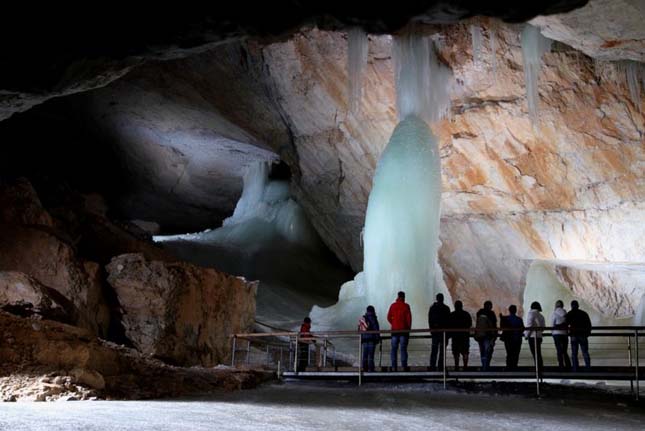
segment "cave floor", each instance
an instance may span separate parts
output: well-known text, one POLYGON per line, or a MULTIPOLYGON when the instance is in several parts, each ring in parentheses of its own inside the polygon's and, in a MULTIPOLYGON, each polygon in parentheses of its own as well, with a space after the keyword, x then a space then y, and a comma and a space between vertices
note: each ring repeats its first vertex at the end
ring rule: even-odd
POLYGON ((267 385, 258 389, 187 400, 141 401, 104 401, 33 403, 6 403, 0 406, 0 429, 16 431, 29 430, 115 430, 321 430, 350 429, 407 430, 490 430, 547 429, 570 430, 642 430, 645 419, 644 403, 631 402, 627 396, 603 390, 547 388, 545 398, 537 399, 529 395, 530 389, 514 385, 499 384, 462 386, 444 391, 436 384, 408 385, 365 385, 359 388, 353 385, 307 383, 303 384, 267 385))

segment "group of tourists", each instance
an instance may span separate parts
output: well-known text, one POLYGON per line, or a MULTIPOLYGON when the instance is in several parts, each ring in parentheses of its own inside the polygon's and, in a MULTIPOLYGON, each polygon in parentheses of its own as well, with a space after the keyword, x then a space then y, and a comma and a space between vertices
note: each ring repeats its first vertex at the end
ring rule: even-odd
MULTIPOLYGON (((508 310, 509 314, 505 316, 499 313, 499 325, 491 301, 485 301, 482 308, 476 313, 475 327, 470 314, 463 309, 463 304, 460 300, 455 302, 453 311, 446 305, 442 294, 436 294, 436 301, 430 308, 428 314, 428 323, 431 335, 430 370, 442 369, 444 365, 444 354, 450 341, 456 370, 460 367, 460 359, 464 368, 468 366, 471 330, 479 346, 482 371, 489 371, 497 338, 503 341, 506 352, 506 370, 511 371, 517 369, 523 339, 527 340, 536 366, 539 370, 543 368, 542 350, 543 328, 547 326, 542 311, 541 304, 536 301, 532 303, 524 321, 517 315, 517 305, 509 305, 508 310)), ((590 367, 588 340, 592 325, 588 314, 580 309, 577 301, 571 301, 571 309, 567 313, 562 300, 557 300, 554 305, 551 324, 553 328, 552 333, 557 354, 559 369, 576 371, 579 369, 578 354, 581 351, 586 368, 590 367), (571 359, 568 353, 569 339, 571 343, 571 359)), ((399 357, 402 370, 408 371, 408 354, 407 349, 412 321, 410 306, 405 301, 405 292, 399 292, 395 301, 390 307, 386 317, 391 327, 391 371, 398 371, 399 357)), ((380 328, 374 307, 370 305, 359 321, 358 328, 361 333, 362 349, 362 369, 368 372, 376 371, 374 358, 377 346, 381 341, 380 328)), ((300 332, 310 336, 311 320, 306 317, 300 332)))

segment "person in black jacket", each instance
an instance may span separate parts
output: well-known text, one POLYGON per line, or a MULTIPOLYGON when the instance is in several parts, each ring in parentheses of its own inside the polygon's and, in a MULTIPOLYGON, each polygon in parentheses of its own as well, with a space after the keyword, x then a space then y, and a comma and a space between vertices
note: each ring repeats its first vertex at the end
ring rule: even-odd
POLYGON ((444 331, 435 331, 432 329, 443 329, 448 328, 450 316, 450 308, 444 304, 444 295, 440 293, 436 295, 436 302, 429 308, 428 319, 429 327, 431 330, 432 343, 430 361, 430 369, 435 371, 437 364, 437 355, 438 357, 438 365, 441 370, 443 368, 444 354, 444 331))
MULTIPOLYGON (((375 372, 375 364, 374 360, 376 345, 380 343, 380 334, 376 333, 372 334, 361 334, 362 346, 362 369, 371 372, 375 372)), ((375 311, 374 307, 370 305, 367 307, 365 315, 363 315, 359 321, 359 331, 379 331, 380 329, 379 323, 375 311)))
POLYGON ((494 347, 497 336, 497 319, 495 314, 492 309, 493 305, 491 301, 487 300, 484 304, 483 308, 478 311, 476 315, 477 320, 476 321, 475 338, 479 344, 482 367, 482 371, 488 371, 491 363, 494 350, 494 347))
POLYGON ((578 368, 578 347, 582 351, 582 355, 584 359, 586 368, 590 368, 590 357, 588 351, 588 336, 590 335, 592 326, 591 321, 587 313, 579 309, 578 301, 574 300, 571 303, 571 309, 566 315, 566 323, 569 329, 572 356, 571 360, 572 364, 572 370, 575 372, 578 368))
MULTIPOLYGON (((469 348, 470 344, 469 342, 470 336, 468 330, 463 332, 455 332, 451 333, 452 347, 452 351, 455 363, 455 369, 459 370, 459 357, 462 356, 464 368, 468 368, 469 348)), ((470 329, 472 326, 472 319, 470 313, 463 310, 463 302, 458 300, 454 303, 455 310, 450 314, 449 323, 449 328, 460 329, 470 329)))
POLYGON ((506 351, 506 370, 514 370, 517 368, 521 349, 524 324, 521 318, 516 315, 517 311, 516 305, 512 305, 508 307, 509 315, 507 316, 500 315, 500 327, 505 328, 500 338, 504 343, 506 351))

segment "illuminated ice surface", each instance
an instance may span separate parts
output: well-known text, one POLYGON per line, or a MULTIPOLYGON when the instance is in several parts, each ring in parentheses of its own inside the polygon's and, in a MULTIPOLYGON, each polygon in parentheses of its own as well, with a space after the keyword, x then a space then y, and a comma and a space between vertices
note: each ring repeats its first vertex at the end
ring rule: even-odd
POLYGON ((74 430, 149 431, 263 430, 267 431, 312 430, 484 430, 506 431, 528 430, 589 431, 614 429, 627 430, 641 430, 645 415, 642 409, 629 407, 612 399, 609 393, 600 401, 585 401, 578 395, 539 399, 518 395, 491 395, 440 390, 439 385, 366 385, 360 388, 355 386, 305 385, 268 385, 259 389, 214 396, 207 399, 115 402, 0 403, 0 429, 15 431, 69 431, 74 430))
POLYGON ((340 284, 347 279, 349 272, 340 267, 325 248, 301 207, 290 196, 288 180, 269 180, 270 164, 257 162, 249 167, 244 177, 244 190, 232 216, 225 220, 222 227, 197 233, 171 236, 154 236, 155 241, 160 242, 178 258, 204 266, 211 267, 252 280, 259 280, 256 317, 258 321, 280 328, 291 329, 297 326, 308 313, 313 304, 332 304, 336 297, 340 284))
POLYGON ((357 321, 367 305, 373 305, 380 319, 382 329, 389 329, 386 318, 389 306, 396 298, 398 291, 406 291, 406 301, 412 306, 413 327, 427 327, 427 310, 437 292, 442 292, 450 300, 438 262, 440 206, 441 196, 441 172, 438 140, 432 133, 426 121, 436 121, 447 115, 450 105, 448 91, 452 81, 452 72, 438 62, 430 39, 418 34, 405 34, 394 39, 393 52, 395 62, 398 115, 401 119, 380 158, 374 175, 372 189, 369 196, 363 237, 364 249, 364 272, 342 286, 337 305, 328 308, 314 307, 310 314, 318 330, 355 329, 357 321))
POLYGON ((363 76, 364 70, 367 64, 368 56, 368 37, 365 31, 361 28, 353 28, 347 33, 348 43, 348 79, 349 109, 352 112, 356 112, 359 110, 362 93, 363 76))
MULTIPOLYGON (((567 261, 545 261, 537 260, 532 262, 526 277, 526 284, 524 292, 523 303, 524 312, 530 309, 530 304, 534 301, 540 302, 548 326, 550 326, 555 303, 558 299, 563 301, 565 309, 569 312, 571 300, 578 300, 580 308, 588 313, 592 322, 593 326, 643 326, 643 317, 645 305, 645 264, 620 264, 567 261), (615 316, 608 311, 612 309, 611 303, 606 305, 607 311, 600 310, 591 303, 593 299, 577 294, 558 277, 556 267, 565 267, 584 272, 593 272, 609 282, 611 280, 620 287, 621 292, 631 293, 634 305, 632 314, 615 316)), ((598 365, 605 360, 625 357, 625 341, 621 339, 602 337, 589 337, 592 362, 598 365)), ((554 357, 555 349, 548 348, 543 350, 546 357, 554 357)), ((608 292, 593 291, 594 295, 608 295, 608 292)), ((621 301, 614 298, 615 302, 621 301)))
POLYGON ((373 305, 383 324, 389 307, 401 289, 406 292, 406 301, 411 305, 414 327, 425 327, 427 323, 427 311, 436 293, 442 292, 449 298, 437 262, 441 188, 440 159, 437 139, 433 135, 424 121, 411 115, 398 124, 378 164, 369 198, 365 224, 364 243, 364 273, 342 287, 338 304, 326 310, 315 307, 311 317, 326 329, 353 329, 357 320, 367 305, 373 305))

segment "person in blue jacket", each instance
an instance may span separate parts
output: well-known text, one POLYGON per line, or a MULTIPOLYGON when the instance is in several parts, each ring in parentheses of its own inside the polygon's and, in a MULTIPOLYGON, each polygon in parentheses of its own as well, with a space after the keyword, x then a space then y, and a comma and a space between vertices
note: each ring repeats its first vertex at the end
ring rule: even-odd
MULTIPOLYGON (((376 345, 380 343, 380 334, 376 333, 366 333, 361 335, 362 345, 362 369, 369 372, 375 372, 375 365, 374 358, 376 349, 376 345)), ((378 319, 373 306, 369 305, 366 309, 366 313, 359 319, 359 331, 363 332, 368 331, 379 331, 380 329, 378 319)))

